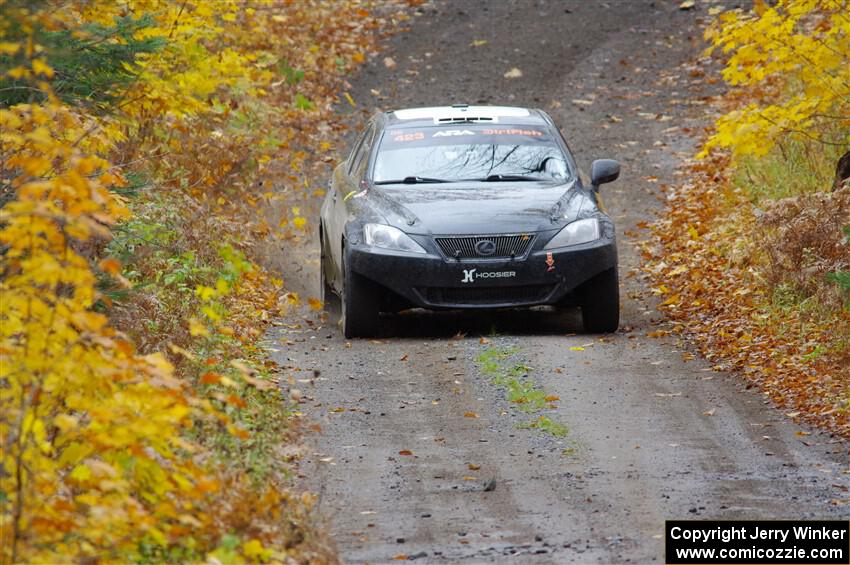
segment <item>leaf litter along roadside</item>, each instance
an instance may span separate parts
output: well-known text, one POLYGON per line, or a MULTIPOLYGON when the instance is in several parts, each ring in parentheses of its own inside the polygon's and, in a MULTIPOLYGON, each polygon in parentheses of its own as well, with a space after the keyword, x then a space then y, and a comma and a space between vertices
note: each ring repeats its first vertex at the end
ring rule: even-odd
MULTIPOLYGON (((303 181, 303 152, 326 152, 322 123, 332 117, 331 107, 344 76, 363 62, 381 28, 394 28, 394 5, 376 15, 358 2, 301 2, 295 5, 265 6, 233 1, 212 12, 203 4, 167 4, 151 15, 116 2, 68 4, 63 11, 39 12, 39 5, 12 7, 2 15, 2 81, 33 86, 3 89, 3 261, 2 356, 4 393, 0 421, 4 437, 3 470, 18 468, 18 473, 0 473, 2 512, 3 561, 55 561, 57 556, 112 561, 329 561, 335 556, 311 514, 314 496, 291 489, 288 447, 297 440, 298 422, 277 389, 277 369, 258 345, 268 321, 299 300, 292 293, 280 297, 280 282, 255 263, 257 242, 274 228, 257 220, 260 205, 278 196, 252 182, 272 158, 285 161, 293 173, 284 182, 303 181), (82 60, 64 60, 63 42, 77 42, 82 60), (88 97, 88 79, 114 81, 88 97), (41 93, 24 101, 13 99, 18 90, 41 93), (112 49, 112 35, 121 35, 125 49, 112 49), (80 84, 51 81, 72 75, 80 84)), ((305 219, 293 213, 292 227, 302 230, 305 219)))
MULTIPOLYGON (((710 134, 707 154, 682 165, 680 185, 667 189, 667 205, 659 220, 650 226, 652 236, 642 249, 653 290, 672 324, 672 332, 689 336, 717 370, 737 369, 791 417, 801 419, 846 439, 850 438, 850 297, 840 278, 850 267, 850 186, 831 188, 833 168, 840 153, 829 148, 830 160, 808 157, 825 153, 822 145, 809 137, 775 128, 749 129, 739 137, 733 128, 746 126, 746 120, 759 119, 750 109, 760 104, 781 116, 784 92, 746 84, 733 89, 712 103, 712 109, 721 114, 719 134, 710 134), (739 110, 748 107, 746 117, 739 110)), ((761 13, 732 12, 708 30, 707 39, 736 41, 738 34, 754 35, 734 26, 760 25, 793 2, 785 1, 777 9, 761 7, 761 13), (723 24, 735 31, 718 33, 723 24)), ((816 22, 832 16, 827 5, 821 5, 793 30, 816 34, 816 22)), ((773 72, 757 74, 770 62, 737 60, 736 75, 752 72, 754 83, 773 72)), ((838 123, 824 123, 813 133, 831 135, 838 123)), ((831 112, 834 116, 849 115, 846 102, 843 109, 831 112)))

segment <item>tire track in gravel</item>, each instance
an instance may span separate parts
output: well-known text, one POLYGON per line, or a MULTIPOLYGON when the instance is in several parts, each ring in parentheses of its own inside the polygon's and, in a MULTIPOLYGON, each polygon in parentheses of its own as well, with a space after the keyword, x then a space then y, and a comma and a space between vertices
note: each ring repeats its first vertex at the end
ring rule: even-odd
MULTIPOLYGON (((385 318, 387 339, 346 341, 336 328, 315 320, 297 327, 280 326, 269 337, 291 343, 275 355, 282 365, 299 366, 304 417, 323 426, 301 471, 318 494, 344 561, 381 563, 402 554, 428 561, 515 561, 549 563, 663 563, 663 520, 669 518, 847 518, 847 506, 832 504, 848 481, 847 444, 795 426, 737 376, 712 371, 705 362, 693 360, 671 340, 645 338, 658 321, 639 278, 624 276, 641 263, 632 238, 623 235, 658 209, 659 184, 676 182, 675 167, 693 146, 681 129, 701 127, 700 77, 675 76, 677 65, 700 52, 698 21, 708 6, 681 12, 676 4, 646 0, 586 2, 468 0, 423 4, 409 31, 388 40, 387 49, 352 80, 352 97, 370 110, 459 102, 543 106, 561 126, 586 169, 593 157, 616 157, 624 164, 621 180, 603 188, 603 196, 618 225, 624 330, 612 336, 575 335, 580 325, 576 313, 527 312, 412 314, 385 318), (561 400, 546 414, 569 427, 566 439, 516 427, 529 420, 480 371, 475 358, 489 347, 520 348, 510 362, 529 365, 529 377, 561 400), (524 76, 510 81, 502 75, 515 66, 524 76), (496 490, 482 490, 488 479, 495 478, 496 490), (392 69, 380 63, 388 55, 397 63, 392 69), (470 48, 472 40, 486 40, 487 44, 470 48)), ((313 244, 292 255, 308 265, 292 283, 301 293, 318 294, 318 249, 313 244)))

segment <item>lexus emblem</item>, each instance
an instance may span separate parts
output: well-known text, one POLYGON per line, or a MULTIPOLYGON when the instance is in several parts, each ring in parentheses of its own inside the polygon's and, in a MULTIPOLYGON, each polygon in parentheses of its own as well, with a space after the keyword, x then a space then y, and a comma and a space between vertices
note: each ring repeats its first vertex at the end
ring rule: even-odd
POLYGON ((492 240, 484 239, 475 243, 475 249, 478 255, 483 256, 488 256, 493 255, 496 251, 496 244, 492 240))

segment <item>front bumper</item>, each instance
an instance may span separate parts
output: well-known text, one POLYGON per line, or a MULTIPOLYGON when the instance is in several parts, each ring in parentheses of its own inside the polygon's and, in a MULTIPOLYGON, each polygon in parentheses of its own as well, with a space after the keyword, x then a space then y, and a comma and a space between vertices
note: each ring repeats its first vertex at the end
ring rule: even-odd
POLYGON ((347 248, 346 262, 354 272, 391 291, 412 305, 429 309, 494 308, 558 304, 565 301, 578 286, 597 275, 617 265, 616 245, 613 239, 603 238, 593 242, 552 251, 534 250, 525 259, 483 260, 448 260, 439 255, 404 253, 361 245, 354 245, 347 248))

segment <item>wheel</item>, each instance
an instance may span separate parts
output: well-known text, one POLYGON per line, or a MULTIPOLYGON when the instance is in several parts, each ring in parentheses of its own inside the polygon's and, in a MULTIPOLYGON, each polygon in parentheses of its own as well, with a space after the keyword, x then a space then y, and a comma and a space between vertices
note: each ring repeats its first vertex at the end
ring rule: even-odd
POLYGON ((617 268, 615 267, 594 277, 582 285, 580 296, 580 305, 584 330, 589 333, 611 333, 617 330, 619 323, 619 289, 617 268))
POLYGON ((380 296, 380 291, 379 287, 367 279, 351 271, 343 261, 344 282, 341 302, 342 312, 341 321, 342 331, 346 338, 363 337, 370 337, 376 334, 379 326, 380 296))
POLYGON ((335 317, 339 316, 341 307, 339 296, 336 294, 328 280, 327 271, 330 266, 328 259, 329 255, 323 235, 320 235, 321 254, 320 261, 321 294, 320 298, 322 302, 325 312, 335 317))

